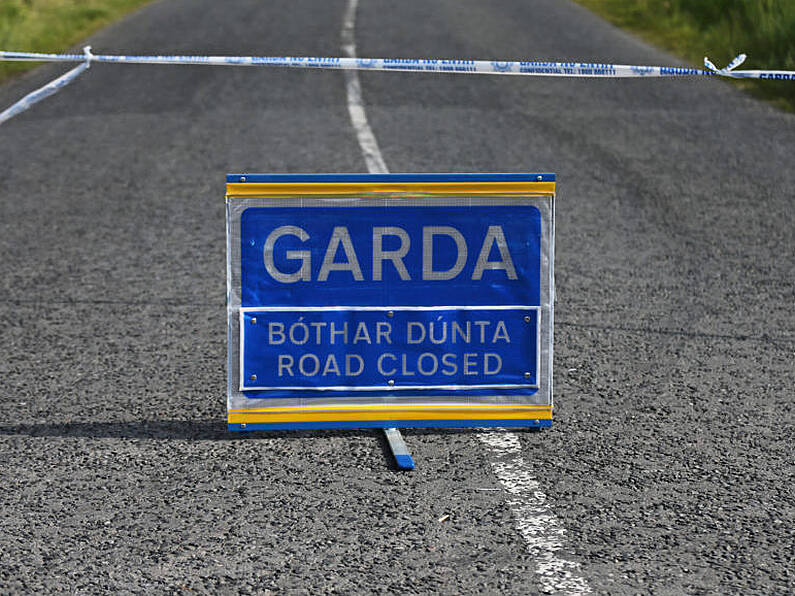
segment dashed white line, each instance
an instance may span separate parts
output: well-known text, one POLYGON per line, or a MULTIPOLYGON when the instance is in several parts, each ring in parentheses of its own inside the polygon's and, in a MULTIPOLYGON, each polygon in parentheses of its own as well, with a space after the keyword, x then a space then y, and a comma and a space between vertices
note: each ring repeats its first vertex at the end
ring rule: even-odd
MULTIPOLYGON (((504 488, 512 497, 507 501, 516 521, 516 526, 525 541, 527 550, 534 560, 540 588, 544 593, 577 596, 592 593, 591 589, 580 571, 580 565, 566 554, 564 540, 566 531, 552 511, 550 503, 530 467, 521 455, 521 448, 518 435, 504 431, 483 432, 479 437, 489 450, 492 470, 504 488)), ((345 70, 348 112, 369 172, 374 173, 389 173, 381 153, 375 136, 367 120, 358 72, 354 70, 345 70)), ((358 0, 348 0, 344 16, 341 37, 343 55, 356 58, 355 23, 358 0)))

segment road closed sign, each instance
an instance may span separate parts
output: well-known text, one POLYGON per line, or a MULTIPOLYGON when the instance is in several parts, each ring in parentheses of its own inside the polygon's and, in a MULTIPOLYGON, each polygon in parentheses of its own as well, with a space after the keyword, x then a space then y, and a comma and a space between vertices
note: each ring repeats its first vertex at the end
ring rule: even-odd
POLYGON ((396 427, 549 426, 552 412, 552 339, 555 176, 551 174, 471 174, 293 175, 231 174, 227 176, 228 368, 228 421, 230 430, 396 427))

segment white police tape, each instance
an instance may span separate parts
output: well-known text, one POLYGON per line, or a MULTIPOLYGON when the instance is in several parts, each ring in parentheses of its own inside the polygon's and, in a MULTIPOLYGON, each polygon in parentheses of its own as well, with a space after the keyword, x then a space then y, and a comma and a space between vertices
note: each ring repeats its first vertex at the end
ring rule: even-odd
MULTIPOLYGON (((94 55, 89 53, 90 60, 94 62, 138 64, 171 64, 284 67, 351 70, 401 71, 451 73, 579 77, 621 77, 723 76, 734 78, 772 78, 795 79, 795 71, 763 70, 749 70, 739 71, 733 70, 746 59, 744 53, 737 57, 725 69, 718 69, 705 57, 706 70, 683 67, 649 66, 569 62, 464 60, 332 57, 221 56, 94 55)), ((87 60, 86 55, 74 54, 50 54, 0 51, 0 60, 62 62, 77 62, 87 60)))
POLYGON ((90 51, 90 46, 84 47, 84 54, 82 58, 82 64, 72 69, 63 75, 38 89, 28 94, 8 108, 0 113, 0 124, 1 124, 28 109, 36 103, 55 93, 70 83, 86 70, 90 67, 91 61, 93 57, 90 51))
POLYGON ((733 78, 749 78, 783 80, 791 80, 795 81, 795 71, 771 70, 755 70, 737 71, 733 69, 742 64, 746 59, 746 54, 740 54, 733 59, 725 68, 719 69, 705 56, 704 61, 705 67, 717 75, 733 78))
POLYGON ((297 68, 472 74, 605 78, 710 76, 721 76, 730 78, 795 80, 795 71, 773 70, 735 70, 746 58, 745 54, 738 55, 726 68, 719 69, 706 57, 704 61, 706 70, 684 67, 648 66, 571 62, 466 60, 330 57, 219 56, 93 55, 88 45, 82 54, 56 54, 0 51, 0 61, 58 62, 82 62, 84 63, 53 82, 30 94, 0 114, 0 124, 71 82, 93 62, 135 64, 240 66, 259 66, 297 68))

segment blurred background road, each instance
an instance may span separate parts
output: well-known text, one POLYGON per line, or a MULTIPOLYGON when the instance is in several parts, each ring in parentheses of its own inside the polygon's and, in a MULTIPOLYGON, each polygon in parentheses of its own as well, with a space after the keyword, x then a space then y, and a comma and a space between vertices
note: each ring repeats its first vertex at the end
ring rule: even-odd
MULTIPOLYGON (((379 431, 274 433, 232 436, 225 431, 225 335, 224 175, 228 172, 366 172, 347 110, 343 72, 238 68, 94 65, 79 81, 0 128, 0 550, 0 591, 283 593, 538 593, 537 563, 514 522, 507 493, 492 472, 490 454, 474 431, 405 431, 418 470, 403 474, 391 469, 379 431)), ((795 589, 795 473, 793 390, 795 383, 795 166, 795 117, 745 96, 719 80, 563 80, 363 72, 360 76, 366 112, 388 168, 394 172, 557 172, 556 416, 552 430, 520 434, 523 459, 564 530, 566 550, 594 593, 792 593, 795 589)), ((360 1, 354 30, 359 56, 412 58, 543 59, 665 65, 677 62, 565 0, 360 1)), ((171 0, 153 3, 88 40, 101 53, 339 56, 344 1, 171 0)), ((49 64, 0 87, 2 107, 66 69, 49 64)))

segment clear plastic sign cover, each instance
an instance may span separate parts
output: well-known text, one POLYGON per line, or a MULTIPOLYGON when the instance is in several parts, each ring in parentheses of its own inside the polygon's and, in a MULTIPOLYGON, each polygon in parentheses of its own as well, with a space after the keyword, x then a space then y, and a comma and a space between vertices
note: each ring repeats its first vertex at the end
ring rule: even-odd
POLYGON ((554 175, 506 174, 500 175, 228 175, 227 184, 228 331, 229 335, 228 420, 231 430, 416 426, 547 426, 551 420, 552 321, 553 313, 554 175))

